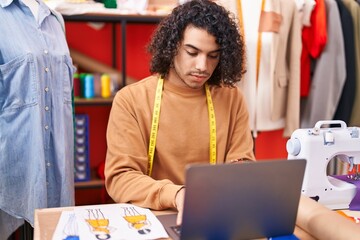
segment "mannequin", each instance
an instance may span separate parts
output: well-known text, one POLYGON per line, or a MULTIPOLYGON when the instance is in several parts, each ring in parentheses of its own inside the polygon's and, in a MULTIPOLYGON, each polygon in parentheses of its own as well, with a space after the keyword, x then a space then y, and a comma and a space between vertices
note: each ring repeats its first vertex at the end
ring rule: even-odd
POLYGON ((24 226, 25 235, 31 238, 34 221, 34 210, 40 208, 74 206, 74 139, 72 93, 73 78, 74 68, 64 33, 64 22, 61 14, 51 10, 42 0, 0 0, 0 30, 1 34, 0 49, 0 148, 1 155, 0 168, 0 227, 1 239, 7 239, 19 226, 24 226))

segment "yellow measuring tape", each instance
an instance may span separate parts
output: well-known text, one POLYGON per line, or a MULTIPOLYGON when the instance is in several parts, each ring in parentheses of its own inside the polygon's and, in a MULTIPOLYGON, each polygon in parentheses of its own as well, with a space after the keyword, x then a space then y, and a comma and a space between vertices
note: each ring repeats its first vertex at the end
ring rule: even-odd
MULTIPOLYGON (((258 84, 259 71, 260 67, 260 63, 262 44, 262 32, 260 31, 258 32, 257 45, 257 50, 256 69, 256 84, 258 84)), ((238 0, 237 3, 237 8, 240 21, 240 31, 242 35, 244 38, 245 39, 244 21, 243 16, 242 4, 242 0, 238 0)), ((261 7, 261 14, 264 10, 265 8, 265 0, 262 0, 261 7)))
POLYGON ((206 96, 208 109, 209 122, 210 132, 210 164, 214 165, 215 164, 216 164, 216 124, 215 113, 213 104, 209 87, 207 83, 205 83, 206 96))
MULTIPOLYGON (((152 120, 148 153, 148 175, 151 176, 153 167, 154 156, 157 136, 159 122, 161 105, 162 94, 163 88, 163 80, 162 76, 158 80, 156 91, 152 120)), ((213 104, 209 87, 207 83, 205 83, 205 87, 209 118, 210 136, 210 164, 214 165, 216 162, 216 124, 215 113, 213 104)))
POLYGON ((148 153, 148 175, 151 176, 153 166, 153 162, 155 150, 157 134, 158 130, 159 121, 161 105, 162 92, 163 88, 163 79, 161 76, 158 81, 154 103, 154 107, 153 112, 151 130, 150 135, 150 139, 148 153))

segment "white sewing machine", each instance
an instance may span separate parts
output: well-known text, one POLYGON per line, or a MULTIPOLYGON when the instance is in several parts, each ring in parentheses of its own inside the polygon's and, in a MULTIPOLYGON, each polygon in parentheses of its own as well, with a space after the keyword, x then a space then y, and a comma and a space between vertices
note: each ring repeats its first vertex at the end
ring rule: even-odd
POLYGON ((332 209, 345 209, 349 208, 349 204, 355 195, 356 191, 355 185, 354 185, 327 175, 327 168, 329 161, 335 157, 349 164, 349 171, 356 168, 356 173, 347 175, 352 179, 360 179, 360 175, 357 171, 357 164, 360 164, 360 140, 359 136, 360 128, 356 127, 347 127, 345 122, 338 120, 322 121, 317 122, 314 128, 304 129, 298 129, 293 132, 286 146, 289 160, 294 159, 306 159, 307 163, 302 188, 303 194, 316 200, 320 203, 332 209), (329 126, 325 129, 324 125, 336 124, 336 127, 329 126))

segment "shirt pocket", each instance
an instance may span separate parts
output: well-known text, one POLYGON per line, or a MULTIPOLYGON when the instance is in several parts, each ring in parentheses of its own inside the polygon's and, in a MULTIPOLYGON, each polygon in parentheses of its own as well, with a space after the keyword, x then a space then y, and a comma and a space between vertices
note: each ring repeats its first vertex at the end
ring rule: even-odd
POLYGON ((63 95, 64 103, 72 103, 72 97, 73 81, 73 77, 75 70, 75 68, 72 63, 71 57, 68 55, 64 55, 63 58, 63 62, 62 66, 63 72, 63 81, 62 79, 63 87, 63 95))
POLYGON ((30 53, 17 57, 10 61, 0 66, 0 112, 8 111, 12 111, 31 106, 38 104, 38 95, 37 97, 38 85, 36 79, 34 56, 30 53))

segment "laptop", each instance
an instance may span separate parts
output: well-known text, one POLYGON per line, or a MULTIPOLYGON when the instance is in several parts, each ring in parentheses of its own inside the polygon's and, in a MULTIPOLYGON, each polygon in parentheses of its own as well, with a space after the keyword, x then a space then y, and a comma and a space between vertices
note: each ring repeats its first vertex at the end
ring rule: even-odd
POLYGON ((208 165, 192 165, 186 169, 186 189, 182 225, 176 227, 176 214, 160 215, 158 217, 172 239, 199 239, 203 240, 220 239, 251 239, 277 237, 293 235, 296 219, 302 184, 306 163, 304 159, 294 160, 276 160, 258 161, 253 163, 208 165))

